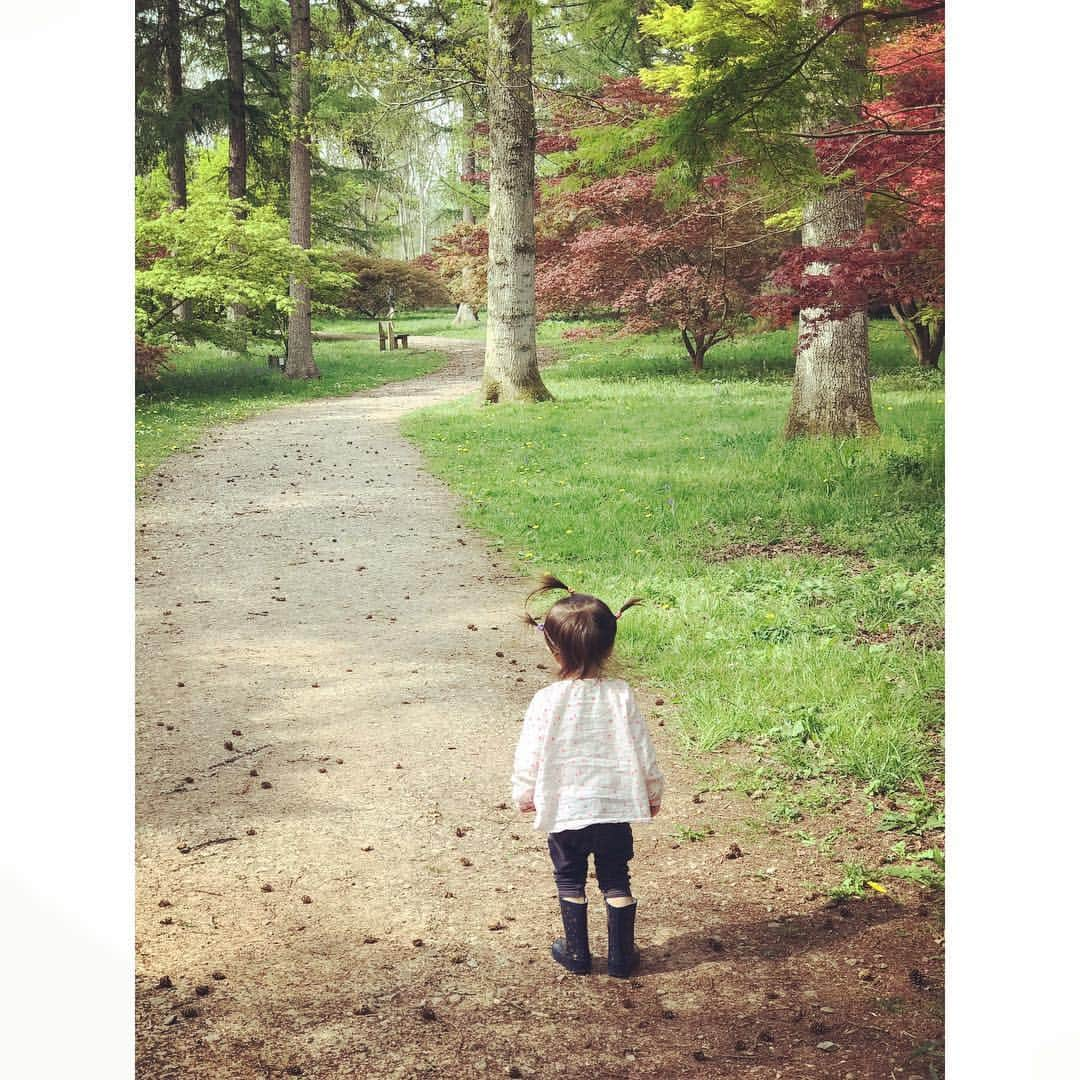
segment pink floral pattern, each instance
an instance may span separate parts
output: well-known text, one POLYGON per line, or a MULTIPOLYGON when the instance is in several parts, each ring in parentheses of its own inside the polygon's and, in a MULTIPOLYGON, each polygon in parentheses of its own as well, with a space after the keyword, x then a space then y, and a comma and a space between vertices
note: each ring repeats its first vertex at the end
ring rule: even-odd
POLYGON ((528 707, 514 761, 512 792, 519 809, 535 806, 534 829, 550 832, 581 828, 591 824, 611 822, 647 822, 652 819, 650 804, 659 804, 665 785, 645 723, 630 686, 621 679, 575 679, 559 681, 538 692, 528 707))

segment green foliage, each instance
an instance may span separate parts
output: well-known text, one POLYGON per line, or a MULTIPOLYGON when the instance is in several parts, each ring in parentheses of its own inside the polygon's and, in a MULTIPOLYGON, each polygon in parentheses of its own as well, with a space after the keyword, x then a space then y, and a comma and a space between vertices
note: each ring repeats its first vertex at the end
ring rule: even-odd
POLYGON ((830 896, 837 899, 859 898, 863 895, 871 878, 867 869, 862 863, 844 863, 843 868, 843 876, 839 884, 829 891, 830 896))
POLYGON ((641 21, 642 30, 661 44, 663 60, 642 75, 648 86, 677 93, 684 105, 668 126, 668 138, 680 157, 698 171, 708 167, 722 147, 751 156, 763 176, 783 184, 812 182, 818 175, 810 143, 798 135, 809 124, 823 124, 851 111, 850 101, 860 101, 865 88, 859 65, 851 62, 859 43, 848 33, 825 34, 818 15, 797 0, 697 0, 687 6, 662 0, 641 21))
POLYGON ((346 284, 347 278, 330 268, 324 253, 292 245, 288 238, 288 223, 268 207, 255 207, 211 193, 202 193, 188 208, 170 211, 136 222, 136 330, 149 341, 171 336, 214 338, 229 305, 242 305, 251 311, 254 327, 266 336, 280 330, 281 320, 293 306, 288 294, 290 276, 309 283, 316 289, 328 289, 346 284), (191 300, 197 316, 188 326, 177 327, 169 318, 177 302, 191 300), (243 209, 246 215, 238 218, 236 210, 243 209))
POLYGON ((901 853, 906 860, 903 864, 891 863, 882 867, 879 873, 883 876, 909 880, 928 888, 942 888, 945 882, 945 863, 943 851, 935 847, 911 853, 901 853))
POLYGON ((944 829, 944 816, 939 807, 931 800, 919 798, 912 801, 908 810, 884 811, 878 824, 879 831, 896 831, 911 835, 920 835, 925 832, 944 829))
POLYGON ((700 842, 715 834, 714 828, 710 825, 706 825, 702 827, 682 826, 676 826, 672 834, 676 841, 690 843, 700 842))

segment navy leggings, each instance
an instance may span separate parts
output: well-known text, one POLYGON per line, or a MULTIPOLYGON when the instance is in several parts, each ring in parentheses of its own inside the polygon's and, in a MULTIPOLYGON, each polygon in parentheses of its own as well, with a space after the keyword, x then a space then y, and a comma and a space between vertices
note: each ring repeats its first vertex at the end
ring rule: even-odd
POLYGON ((629 823, 596 823, 580 829, 548 833, 548 845, 553 865, 555 880, 560 897, 584 898, 589 854, 594 856, 596 875, 599 888, 605 897, 630 897, 628 862, 633 856, 633 838, 629 823))

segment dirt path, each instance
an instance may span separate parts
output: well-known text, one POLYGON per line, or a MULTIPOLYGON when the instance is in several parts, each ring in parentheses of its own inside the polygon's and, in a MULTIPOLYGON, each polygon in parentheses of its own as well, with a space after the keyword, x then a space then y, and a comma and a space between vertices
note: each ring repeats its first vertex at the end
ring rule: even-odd
MULTIPOLYGON (((731 792, 699 796, 656 707, 651 718, 671 788, 660 820, 638 831, 634 875, 645 968, 633 981, 563 976, 547 955, 558 917, 544 841, 509 805, 508 776, 524 705, 550 677, 534 637, 517 624, 524 585, 481 539, 456 522, 457 502, 395 430, 403 413, 475 390, 483 357, 481 344, 429 337, 413 344, 448 351, 452 361, 435 375, 360 395, 282 408, 211 433, 194 452, 172 459, 151 477, 137 512, 137 1065, 140 1078, 584 1076, 931 1077, 917 1045, 941 1037, 938 912, 881 899, 828 911, 802 884, 835 871, 753 825, 754 804, 731 792), (673 845, 672 829, 708 821, 717 832, 708 842, 673 845), (734 840, 745 857, 723 858, 734 840)), ((591 936, 603 963, 604 930, 595 893, 591 936)))

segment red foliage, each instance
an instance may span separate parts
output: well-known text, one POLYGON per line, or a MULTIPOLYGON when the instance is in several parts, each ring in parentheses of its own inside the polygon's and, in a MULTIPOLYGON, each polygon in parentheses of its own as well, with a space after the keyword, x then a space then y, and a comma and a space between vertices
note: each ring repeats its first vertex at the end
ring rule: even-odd
POLYGON ((136 251, 136 269, 141 270, 150 269, 157 260, 167 257, 169 253, 165 247, 159 244, 149 244, 142 250, 136 251))
POLYGON ((484 225, 462 224, 437 239, 434 245, 431 257, 437 265, 437 270, 451 297, 455 303, 467 303, 476 309, 486 306, 486 282, 488 247, 488 233, 484 225))
POLYGON ((348 249, 333 253, 332 259, 337 269, 351 278, 348 285, 318 294, 318 299, 373 318, 384 318, 391 308, 401 311, 411 309, 415 310, 446 305, 451 301, 436 268, 428 266, 429 255, 408 262, 370 257, 348 249))
POLYGON ((438 265, 433 255, 429 253, 424 253, 411 260, 407 265, 419 269, 433 273, 438 273, 438 265))
POLYGON ((906 313, 944 309, 944 58, 944 23, 940 19, 911 26, 871 53, 872 69, 883 80, 885 95, 864 105, 860 121, 835 138, 821 138, 816 145, 817 158, 826 176, 852 170, 868 197, 869 229, 850 246, 836 249, 804 248, 787 253, 771 279, 783 294, 763 297, 757 309, 779 321, 788 321, 793 295, 804 309, 818 306, 826 317, 839 317, 872 304, 889 304, 906 313), (828 274, 806 272, 814 264, 829 264, 828 274))
POLYGON ((168 362, 169 350, 167 346, 149 344, 136 336, 135 343, 134 370, 136 384, 148 384, 156 381, 165 370, 169 370, 171 366, 168 362))
MULTIPOLYGON (((537 221, 537 295, 539 314, 613 312, 622 318, 626 333, 677 326, 696 369, 701 367, 705 352, 717 341, 731 336, 747 321, 750 304, 775 260, 779 244, 763 227, 760 208, 746 179, 727 174, 710 177, 700 195, 672 206, 659 188, 658 172, 636 172, 590 180, 576 189, 550 192, 537 221)), ((554 118, 564 128, 628 126, 658 111, 675 108, 669 97, 646 90, 636 78, 607 82, 595 103, 576 102, 554 118)), ((575 172, 573 161, 566 172, 575 172)))

